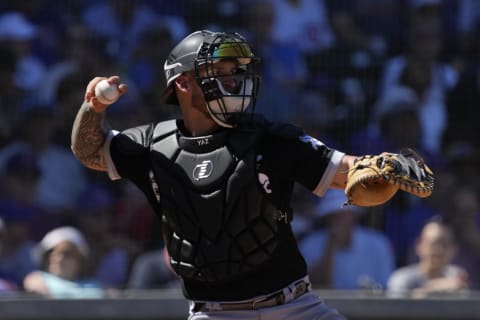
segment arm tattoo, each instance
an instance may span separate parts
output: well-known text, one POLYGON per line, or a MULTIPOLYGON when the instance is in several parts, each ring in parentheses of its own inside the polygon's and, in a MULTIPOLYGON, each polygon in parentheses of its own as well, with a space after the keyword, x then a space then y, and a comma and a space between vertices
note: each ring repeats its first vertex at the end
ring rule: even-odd
POLYGON ((87 167, 95 170, 106 171, 107 167, 105 159, 105 154, 103 149, 107 134, 107 129, 103 127, 104 121, 104 112, 98 113, 91 109, 87 103, 84 103, 78 112, 74 122, 71 137, 71 147, 74 154, 79 161, 87 167))

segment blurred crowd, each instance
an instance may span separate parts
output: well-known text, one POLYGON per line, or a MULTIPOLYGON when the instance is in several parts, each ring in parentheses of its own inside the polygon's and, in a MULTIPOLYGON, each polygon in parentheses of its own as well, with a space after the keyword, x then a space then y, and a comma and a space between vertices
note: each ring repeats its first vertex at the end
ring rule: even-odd
POLYGON ((88 80, 96 76, 118 75, 128 84, 130 92, 108 109, 109 124, 117 130, 180 116, 177 108, 156 102, 165 85, 163 62, 175 43, 194 30, 205 29, 243 33, 261 60, 262 83, 255 110, 273 120, 295 123, 326 144, 350 154, 373 154, 385 151, 398 152, 404 147, 414 147, 436 174, 436 188, 432 196, 423 200, 400 191, 389 203, 373 208, 342 207, 345 195, 331 191, 319 199, 299 188, 295 191, 293 227, 308 264, 311 280, 317 288, 374 290, 422 297, 431 293, 460 292, 480 289, 480 165, 480 131, 477 127, 480 96, 480 1, 472 0, 126 0, 6 0, 0 2, 0 232, 0 293, 24 291, 52 297, 98 297, 122 289, 154 289, 178 286, 177 279, 169 268, 157 218, 138 189, 127 181, 109 182, 107 175, 84 168, 70 152, 70 132, 76 112, 81 105, 88 80))

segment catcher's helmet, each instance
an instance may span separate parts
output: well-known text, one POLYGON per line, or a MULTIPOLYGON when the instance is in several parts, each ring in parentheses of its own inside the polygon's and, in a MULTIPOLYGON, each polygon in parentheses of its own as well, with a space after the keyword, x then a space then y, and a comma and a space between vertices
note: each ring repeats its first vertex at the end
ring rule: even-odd
POLYGON ((172 50, 164 64, 164 68, 167 84, 167 88, 162 95, 163 102, 169 104, 179 104, 172 84, 175 79, 186 71, 194 71, 198 83, 204 94, 208 110, 213 119, 221 126, 228 127, 235 125, 234 116, 245 112, 248 106, 252 104, 251 110, 254 111, 254 106, 258 89, 259 78, 255 68, 258 61, 245 39, 237 33, 214 32, 206 30, 194 32, 186 37, 172 50), (237 70, 235 74, 223 75, 214 74, 212 66, 217 62, 225 59, 237 61, 237 70), (233 77, 237 85, 234 90, 226 90, 222 83, 222 77, 233 77), (199 70, 200 66, 204 66, 202 75, 199 70))

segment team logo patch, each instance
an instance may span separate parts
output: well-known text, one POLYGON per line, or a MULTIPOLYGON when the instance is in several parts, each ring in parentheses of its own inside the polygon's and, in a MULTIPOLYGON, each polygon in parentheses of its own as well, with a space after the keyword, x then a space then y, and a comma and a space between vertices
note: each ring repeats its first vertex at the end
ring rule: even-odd
POLYGON ((264 190, 267 194, 271 194, 272 192, 271 188, 270 187, 270 183, 269 179, 267 175, 263 173, 259 173, 258 175, 258 179, 264 190))
POLYGON ((310 143, 312 147, 316 150, 318 150, 319 147, 324 145, 322 142, 316 139, 315 138, 308 135, 304 135, 299 137, 300 141, 304 142, 305 143, 310 143))
POLYGON ((213 170, 213 165, 212 161, 208 160, 205 160, 201 163, 196 165, 193 170, 193 177, 196 181, 207 178, 210 176, 213 170))

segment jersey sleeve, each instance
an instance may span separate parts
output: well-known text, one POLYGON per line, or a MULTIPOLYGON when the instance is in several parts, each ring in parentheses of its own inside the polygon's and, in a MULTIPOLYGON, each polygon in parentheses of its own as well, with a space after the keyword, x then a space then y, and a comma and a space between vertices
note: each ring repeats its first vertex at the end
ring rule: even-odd
POLYGON ((281 133, 279 134, 277 129, 274 134, 269 136, 269 140, 265 143, 266 163, 266 167, 270 168, 272 175, 280 176, 282 180, 293 180, 299 183, 317 195, 322 196, 329 187, 344 155, 344 153, 329 147, 315 138, 304 133, 303 130, 292 128, 283 128, 281 133))
POLYGON ((318 196, 322 196, 326 192, 330 185, 344 155, 344 153, 328 147, 320 141, 308 135, 303 135, 297 138, 300 141, 295 143, 295 152, 291 154, 291 163, 294 163, 293 172, 295 180, 309 189, 318 196))
POLYGON ((149 167, 149 147, 151 138, 152 124, 128 129, 122 132, 114 131, 109 132, 105 145, 105 151, 107 167, 107 171, 110 179, 115 180, 123 178, 127 178, 135 181, 135 178, 142 174, 145 169, 149 167))

